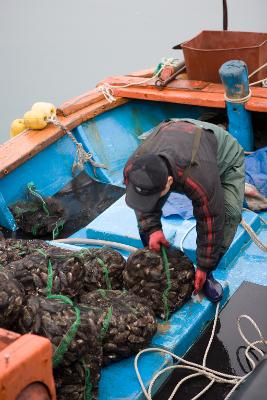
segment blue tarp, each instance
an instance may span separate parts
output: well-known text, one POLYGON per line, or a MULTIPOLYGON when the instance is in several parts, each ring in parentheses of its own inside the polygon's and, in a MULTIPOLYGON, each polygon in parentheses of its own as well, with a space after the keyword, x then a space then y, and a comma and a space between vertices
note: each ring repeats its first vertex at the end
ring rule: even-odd
MULTIPOLYGON (((255 186, 258 191, 264 196, 267 197, 267 146, 250 155, 245 157, 245 181, 255 186)), ((178 215, 185 219, 189 219, 193 217, 193 211, 192 202, 184 195, 176 193, 171 193, 163 207, 163 216, 166 217, 172 215, 178 215)))
POLYGON ((246 182, 251 184, 255 186, 258 191, 264 196, 267 197, 267 146, 250 155, 245 157, 246 175, 246 182))

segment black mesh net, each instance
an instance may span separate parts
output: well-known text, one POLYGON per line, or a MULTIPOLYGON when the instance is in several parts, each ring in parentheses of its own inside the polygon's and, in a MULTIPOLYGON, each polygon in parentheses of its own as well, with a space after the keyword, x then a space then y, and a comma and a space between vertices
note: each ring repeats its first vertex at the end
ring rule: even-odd
POLYGON ((157 329, 157 325, 153 311, 142 302, 139 297, 125 291, 103 290, 99 290, 87 294, 81 297, 81 301, 88 306, 97 317, 97 324, 100 328, 103 346, 103 361, 104 365, 127 357, 143 349, 151 340, 157 329))
POLYGON ((47 237, 56 238, 62 229, 67 218, 65 211, 59 200, 49 197, 41 200, 38 198, 31 201, 19 201, 9 207, 19 228, 23 231, 30 234, 34 237, 47 237))
POLYGON ((166 258, 159 254, 152 252, 147 249, 141 249, 130 255, 127 261, 126 267, 123 274, 125 287, 131 292, 146 300, 146 304, 153 309, 156 315, 167 320, 170 314, 182 306, 191 296, 194 286, 194 267, 191 261, 181 251, 173 249, 167 250, 166 258))

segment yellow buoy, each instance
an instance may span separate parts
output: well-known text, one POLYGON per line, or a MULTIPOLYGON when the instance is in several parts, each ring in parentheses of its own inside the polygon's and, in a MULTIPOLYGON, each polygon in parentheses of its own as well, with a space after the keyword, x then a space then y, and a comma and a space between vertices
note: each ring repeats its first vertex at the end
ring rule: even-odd
POLYGON ((50 118, 51 117, 56 116, 56 108, 52 103, 44 102, 37 102, 35 103, 34 103, 31 109, 31 110, 40 112, 45 114, 46 118, 50 118))
POLYGON ((42 129, 46 127, 47 125, 46 117, 45 113, 40 111, 34 110, 30 110, 24 114, 24 123, 26 127, 26 128, 35 129, 42 129))
POLYGON ((24 131, 26 128, 25 124, 23 119, 16 119, 11 123, 10 130, 10 137, 13 137, 24 131))

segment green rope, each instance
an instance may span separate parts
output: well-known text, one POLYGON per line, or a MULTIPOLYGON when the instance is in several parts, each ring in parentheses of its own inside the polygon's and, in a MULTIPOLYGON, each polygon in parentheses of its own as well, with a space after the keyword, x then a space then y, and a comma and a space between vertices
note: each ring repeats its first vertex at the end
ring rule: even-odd
POLYGON ((42 249, 35 249, 35 251, 42 255, 42 256, 47 257, 47 253, 42 249))
POLYGON ((47 267, 48 269, 47 286, 47 296, 51 296, 52 294, 53 278, 53 270, 51 261, 49 258, 47 267))
POLYGON ((56 221, 55 226, 55 227, 52 232, 53 241, 54 240, 55 240, 63 229, 65 221, 63 220, 58 220, 60 221, 56 221))
POLYGON ((103 299, 107 299, 107 297, 106 290, 102 289, 97 289, 100 294, 101 295, 103 299))
POLYGON ((109 326, 113 311, 112 306, 110 306, 104 318, 100 334, 100 339, 103 340, 105 336, 107 331, 108 331, 109 326))
POLYGON ((97 260, 97 261, 101 267, 103 272, 104 277, 107 289, 109 290, 113 289, 112 288, 109 276, 109 271, 107 267, 104 262, 100 258, 96 258, 97 260))
POLYGON ((79 328, 81 321, 80 309, 76 306, 73 303, 71 299, 66 296, 62 295, 51 295, 47 296, 48 299, 52 299, 61 300, 64 304, 68 304, 72 306, 75 312, 76 316, 76 318, 74 322, 66 333, 62 339, 53 356, 53 366, 56 367, 60 364, 65 353, 67 351, 79 328))
POLYGON ((163 64, 161 61, 156 67, 153 73, 154 75, 159 73, 160 69, 162 68, 163 64))
POLYGON ((83 360, 83 365, 85 372, 85 385, 84 396, 84 400, 91 400, 93 399, 92 394, 92 385, 90 377, 90 368, 86 367, 86 366, 83 360))
POLYGON ((14 212, 18 217, 28 212, 34 213, 35 212, 39 209, 38 208, 37 206, 30 203, 31 204, 27 206, 25 203, 25 208, 23 208, 20 206, 15 206, 13 210, 14 210, 14 212))
POLYGON ((33 182, 29 182, 27 186, 28 190, 32 196, 37 198, 41 201, 43 209, 47 216, 50 216, 49 211, 45 202, 42 196, 36 191, 35 186, 33 182))
POLYGON ((169 318, 170 312, 169 307, 169 303, 168 299, 169 293, 171 289, 171 281, 170 276, 169 263, 167 255, 166 248, 162 245, 161 247, 162 253, 164 270, 166 275, 167 284, 165 289, 163 292, 162 299, 164 307, 164 318, 166 322, 169 318))
POLYGON ((37 236, 38 232, 38 227, 39 229, 40 224, 36 223, 38 224, 33 225, 31 229, 31 232, 33 236, 37 236))
MULTIPOLYGON (((81 322, 80 309, 76 306, 74 304, 70 298, 61 294, 55 295, 52 294, 53 278, 53 269, 52 264, 49 258, 47 266, 48 270, 47 287, 47 299, 53 299, 60 300, 64 304, 68 304, 72 306, 74 310, 76 315, 76 319, 62 339, 53 356, 53 366, 56 367, 60 364, 65 353, 68 349, 70 344, 74 338, 77 332, 81 322)), ((42 249, 36 249, 40 254, 46 257, 48 256, 42 249)))

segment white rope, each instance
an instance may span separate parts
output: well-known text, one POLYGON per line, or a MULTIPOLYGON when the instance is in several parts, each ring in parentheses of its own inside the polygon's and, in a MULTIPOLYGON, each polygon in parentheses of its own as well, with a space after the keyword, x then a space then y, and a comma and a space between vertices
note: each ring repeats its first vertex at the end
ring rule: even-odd
POLYGON ((118 88, 126 88, 132 86, 137 86, 148 82, 154 79, 158 76, 159 76, 163 69, 167 66, 176 66, 178 62, 178 61, 172 58, 164 58, 162 61, 162 65, 158 71, 151 77, 150 78, 146 78, 138 82, 134 83, 130 83, 122 85, 113 85, 106 82, 101 85, 97 87, 97 91, 102 92, 102 93, 106 99, 107 100, 111 103, 115 101, 116 99, 113 94, 113 89, 118 88))
POLYGON ((183 245, 183 243, 188 234, 196 227, 196 224, 193 225, 193 226, 188 229, 182 237, 180 241, 180 242, 179 246, 181 251, 184 252, 183 245))
POLYGON ((267 78, 262 79, 260 80, 249 84, 249 86, 253 86, 258 84, 261 83, 262 83, 264 87, 267 87, 267 78))
POLYGON ((202 365, 190 362, 164 349, 158 348, 151 348, 140 351, 135 358, 134 362, 134 366, 136 374, 143 392, 147 400, 152 400, 152 393, 153 387, 156 381, 160 376, 168 371, 180 368, 181 369, 188 369, 194 371, 195 373, 185 377, 180 381, 178 383, 171 394, 168 400, 172 400, 174 396, 183 383, 198 376, 204 376, 210 380, 209 384, 204 389, 190 400, 196 400, 206 392, 212 386, 214 382, 230 384, 234 385, 233 389, 228 394, 225 398, 225 400, 229 399, 234 390, 249 376, 256 366, 254 360, 249 356, 248 352, 252 348, 258 352, 262 356, 265 354, 255 345, 260 344, 267 345, 267 339, 264 338, 258 326, 254 320, 247 315, 240 315, 237 321, 238 330, 245 343, 248 345, 246 350, 245 355, 252 365, 252 371, 243 376, 231 375, 205 367, 208 353, 213 340, 219 313, 219 302, 216 307, 216 311, 211 335, 203 359, 202 365), (138 361, 141 355, 149 352, 157 352, 169 355, 173 357, 173 359, 185 365, 173 365, 165 368, 158 372, 153 378, 150 383, 147 391, 139 371, 138 365, 138 361), (250 342, 243 333, 240 323, 242 318, 249 320, 259 334, 260 340, 250 342))
MULTIPOLYGON (((252 240, 262 251, 267 252, 267 245, 266 245, 262 242, 260 240, 257 235, 254 231, 246 222, 242 217, 241 223, 240 223, 242 226, 247 232, 252 240)), ((183 243, 188 234, 196 227, 196 224, 193 225, 193 226, 189 228, 182 237, 179 244, 180 250, 184 252, 183 245, 183 243)), ((257 215, 258 218, 266 225, 267 225, 267 221, 262 217, 259 215, 257 215)), ((252 210, 245 208, 242 209, 248 211, 255 213, 252 210)))
POLYGON ((246 222, 242 217, 241 224, 246 231, 249 235, 250 237, 253 241, 262 251, 267 252, 267 245, 266 245, 261 241, 260 240, 257 235, 251 227, 246 222))
MULTIPOLYGON (((260 80, 249 84, 249 86, 253 86, 258 84, 260 83, 264 84, 261 86, 267 87, 267 78, 265 78, 260 80)), ((255 70, 250 74, 249 73, 248 78, 250 78, 258 72, 267 66, 267 63, 264 64, 255 70)))
POLYGON ((248 78, 252 77, 254 75, 262 69, 266 67, 267 65, 267 63, 264 64, 257 69, 252 72, 252 73, 248 75, 248 78))
POLYGON ((75 174, 77 170, 81 171, 84 169, 84 165, 86 162, 90 162, 93 168, 95 174, 95 168, 99 168, 108 169, 107 166, 101 163, 97 163, 92 159, 93 155, 90 153, 85 151, 83 147, 82 143, 78 142, 72 132, 67 129, 59 120, 56 116, 53 116, 47 119, 47 123, 51 123, 58 127, 60 127, 70 138, 76 147, 76 152, 75 159, 73 164, 72 169, 73 174, 75 174))
MULTIPOLYGON (((231 375, 207 368, 206 365, 207 357, 214 337, 219 311, 219 303, 217 303, 212 331, 208 344, 203 357, 202 365, 190 362, 164 349, 156 348, 145 349, 139 352, 135 358, 134 362, 134 366, 136 374, 143 392, 147 400, 152 400, 152 390, 157 379, 162 375, 168 371, 180 368, 189 369, 195 372, 195 373, 185 377, 177 383, 168 400, 172 400, 175 395, 183 383, 198 376, 204 376, 210 380, 209 384, 190 400, 196 400, 206 393, 215 382, 220 383, 234 384, 232 389, 224 399, 228 400, 237 387, 243 383, 248 376, 249 376, 256 366, 254 360, 250 357, 249 352, 252 348, 258 352, 262 357, 264 354, 256 345, 261 343, 262 344, 267 345, 267 339, 264 338, 256 322, 249 315, 239 315, 237 322, 237 327, 240 335, 247 345, 245 353, 246 358, 248 359, 252 366, 252 371, 243 376, 231 375), (177 361, 186 364, 184 365, 174 365, 165 368, 158 372, 153 378, 150 383, 147 391, 140 374, 138 367, 138 360, 141 355, 147 352, 158 352, 170 355, 177 361), (260 340, 249 342, 242 330, 240 325, 241 319, 246 319, 250 321, 259 335, 260 340)), ((253 241, 264 251, 266 246, 260 242, 256 234, 243 219, 241 223, 244 229, 249 228, 248 232, 253 241)), ((184 234, 180 241, 179 247, 183 252, 183 243, 188 234, 197 226, 194 223, 184 234)), ((263 223, 267 224, 267 222, 263 218, 259 216, 263 223)), ((246 209, 245 210, 253 212, 252 210, 246 209)))
POLYGON ((249 91, 248 95, 241 98, 229 98, 225 93, 224 96, 225 100, 228 102, 236 104, 241 104, 247 102, 250 98, 252 94, 251 89, 249 89, 249 91))

